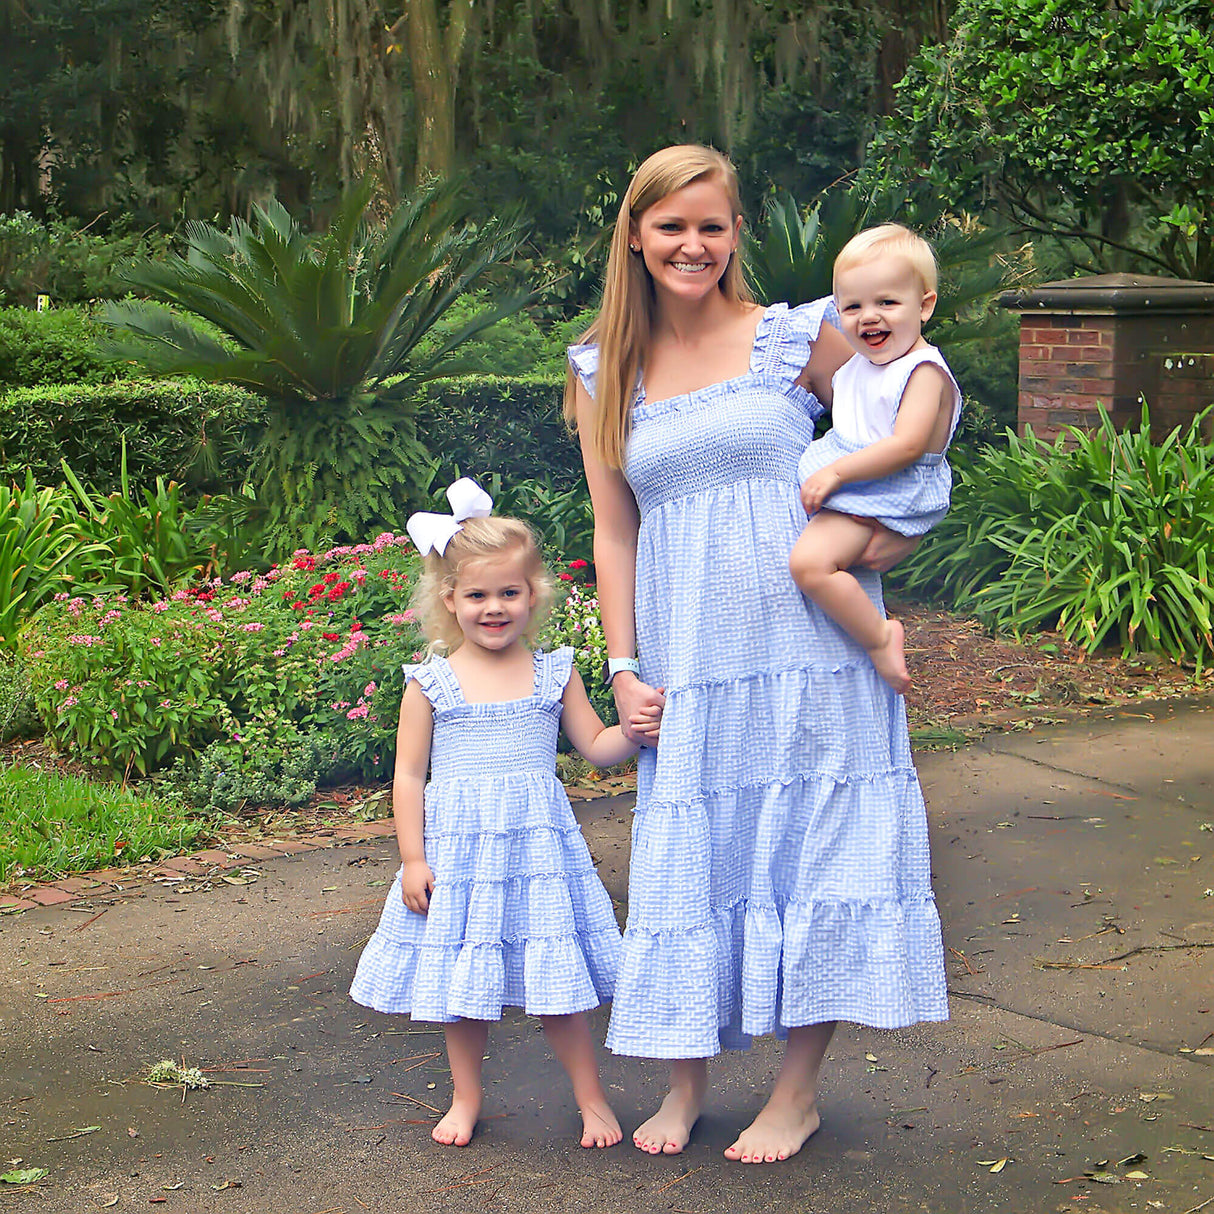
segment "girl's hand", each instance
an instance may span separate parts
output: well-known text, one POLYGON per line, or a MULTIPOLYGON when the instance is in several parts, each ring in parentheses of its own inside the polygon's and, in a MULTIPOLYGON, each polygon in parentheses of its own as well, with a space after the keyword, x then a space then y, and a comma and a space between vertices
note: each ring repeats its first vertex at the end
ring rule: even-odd
POLYGON ((656 746, 661 713, 665 703, 664 689, 656 689, 644 683, 635 675, 630 672, 623 672, 615 676, 612 686, 622 731, 628 740, 638 745, 651 747, 656 746))
POLYGON ((409 910, 421 914, 427 914, 430 894, 433 890, 435 882, 432 871, 425 859, 404 862, 401 875, 401 885, 404 904, 409 910))
POLYGON ((920 541, 920 537, 904 536, 877 523, 874 527, 873 535, 861 556, 858 563, 861 567, 878 572, 886 572, 914 551, 920 541))
POLYGON ((812 515, 821 509, 826 500, 844 484, 843 478, 833 469, 835 465, 831 464, 815 472, 801 485, 800 494, 802 504, 808 515, 812 515))

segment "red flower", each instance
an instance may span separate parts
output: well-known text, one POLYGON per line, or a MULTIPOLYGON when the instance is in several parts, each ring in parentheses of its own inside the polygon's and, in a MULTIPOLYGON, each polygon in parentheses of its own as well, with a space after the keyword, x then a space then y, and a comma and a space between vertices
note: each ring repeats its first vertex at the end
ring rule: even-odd
POLYGON ((326 593, 326 587, 320 583, 312 585, 308 592, 308 598, 313 601, 326 593))
POLYGON ((340 634, 332 632, 322 632, 322 638, 327 641, 336 641, 340 639, 340 634))
POLYGON ((335 570, 324 575, 323 580, 324 583, 330 585, 339 580, 341 574, 335 570))
POLYGON ((291 603, 291 608, 298 611, 303 609, 305 605, 302 600, 297 600, 291 603))
POLYGON ((300 570, 305 570, 309 571, 314 569, 316 564, 314 556, 309 555, 304 555, 294 559, 292 563, 293 568, 300 570))
POLYGON ((568 562, 568 568, 575 570, 586 568, 589 565, 587 561, 579 558, 568 562))
POLYGON ((570 581, 575 580, 571 574, 562 572, 558 576, 559 580, 570 581))

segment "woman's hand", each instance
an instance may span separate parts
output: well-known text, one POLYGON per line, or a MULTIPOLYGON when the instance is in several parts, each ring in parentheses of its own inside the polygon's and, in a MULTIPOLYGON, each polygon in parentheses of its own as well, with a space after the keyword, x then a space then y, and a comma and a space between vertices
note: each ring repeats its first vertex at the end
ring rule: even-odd
POLYGON ((655 747, 659 736, 661 715, 665 704, 665 696, 661 688, 653 688, 643 682, 633 673, 626 671, 616 675, 612 684, 620 724, 625 737, 637 745, 655 747))
POLYGON ((429 897, 434 888, 435 880, 431 869, 424 859, 403 862, 401 877, 401 886, 404 903, 409 910, 418 913, 424 914, 428 911, 429 897))
POLYGON ((921 537, 912 537, 903 535, 876 523, 870 540, 858 562, 861 567, 882 573, 889 570, 912 553, 918 545, 921 537))

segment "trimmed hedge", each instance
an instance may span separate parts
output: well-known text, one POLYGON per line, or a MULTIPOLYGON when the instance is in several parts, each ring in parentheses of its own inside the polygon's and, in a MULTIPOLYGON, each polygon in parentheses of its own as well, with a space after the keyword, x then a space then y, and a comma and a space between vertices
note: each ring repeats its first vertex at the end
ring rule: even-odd
POLYGON ((81 481, 105 494, 119 489, 122 445, 125 437, 128 473, 135 484, 153 484, 159 475, 198 490, 221 491, 239 484, 246 475, 262 406, 260 398, 239 388, 187 379, 163 380, 130 379, 101 384, 41 385, 0 395, 0 481, 24 480, 27 468, 39 484, 56 484, 63 478, 59 462, 64 459, 81 481))
POLYGON ((104 329, 86 310, 79 308, 61 308, 39 313, 23 307, 0 308, 0 390, 44 384, 98 383, 133 377, 135 371, 132 364, 117 361, 102 354, 97 346, 104 329))
POLYGON ((562 414, 563 377, 547 376, 504 377, 498 376, 467 376, 432 382, 419 394, 416 418, 419 437, 440 465, 436 484, 447 484, 457 473, 478 478, 498 473, 506 484, 533 479, 546 480, 559 490, 573 487, 583 478, 579 446, 566 429, 562 414))

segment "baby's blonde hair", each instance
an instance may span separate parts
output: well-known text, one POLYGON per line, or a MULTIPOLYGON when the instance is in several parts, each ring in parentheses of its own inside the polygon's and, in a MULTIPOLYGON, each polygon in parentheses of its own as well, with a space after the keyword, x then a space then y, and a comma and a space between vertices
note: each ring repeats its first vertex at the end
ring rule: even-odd
POLYGON ((834 284, 841 272, 887 257, 900 256, 907 260, 918 277, 925 293, 937 291, 938 273, 934 253, 925 239, 901 224, 887 223, 860 232, 847 242, 836 258, 833 269, 834 284))
POLYGON ((451 653, 463 643, 464 638, 454 614, 447 608, 445 600, 454 593, 462 568, 470 561, 499 558, 516 552, 523 557, 525 577, 535 599, 524 638, 528 644, 534 645, 542 632, 554 593, 553 582, 544 564, 534 532, 525 522, 513 518, 494 516, 466 519, 441 554, 433 550, 425 557, 423 570, 410 601, 432 650, 441 649, 451 653))

